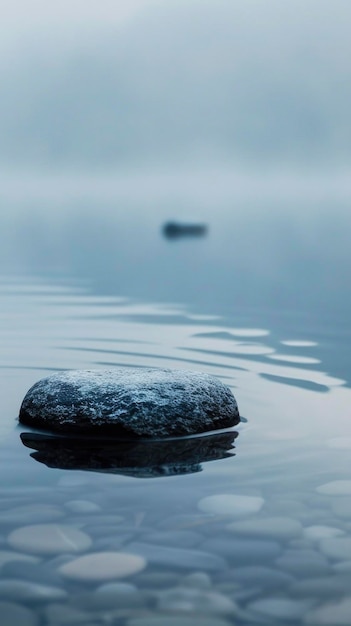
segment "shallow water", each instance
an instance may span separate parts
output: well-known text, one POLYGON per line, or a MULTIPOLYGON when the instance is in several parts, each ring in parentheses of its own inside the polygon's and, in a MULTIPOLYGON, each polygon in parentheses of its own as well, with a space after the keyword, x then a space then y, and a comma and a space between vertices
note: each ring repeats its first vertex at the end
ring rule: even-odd
POLYGON ((38 245, 34 258, 0 280, 1 355, 0 560, 0 610, 5 624, 56 626, 67 624, 139 626, 170 625, 226 626, 237 624, 351 624, 351 475, 350 370, 347 358, 349 339, 347 312, 343 311, 341 291, 335 309, 322 313, 307 294, 308 307, 294 309, 287 297, 285 307, 274 304, 265 291, 258 302, 244 294, 261 284, 256 276, 246 288, 240 287, 241 299, 229 298, 230 248, 223 246, 223 283, 219 284, 220 257, 217 245, 225 229, 200 240, 169 242, 147 229, 143 250, 140 233, 136 236, 137 262, 126 244, 113 257, 106 229, 93 259, 58 240, 55 252, 49 245, 47 268, 43 262, 44 254, 38 245), (140 445, 139 450, 93 445, 93 450, 64 443, 59 448, 49 440, 37 438, 16 423, 20 403, 28 388, 37 380, 59 369, 119 366, 192 368, 216 375, 233 389, 244 420, 232 431, 181 442, 140 445), (106 571, 107 553, 117 554, 118 570, 106 571), (97 554, 91 561, 74 562, 82 556, 97 554), (106 255, 96 257, 105 243, 106 255), (162 268, 155 274, 157 257, 162 268), (145 253, 155 247, 152 259, 145 253), (130 555, 139 556, 137 567, 130 555), (61 259, 67 262, 62 272, 61 259))

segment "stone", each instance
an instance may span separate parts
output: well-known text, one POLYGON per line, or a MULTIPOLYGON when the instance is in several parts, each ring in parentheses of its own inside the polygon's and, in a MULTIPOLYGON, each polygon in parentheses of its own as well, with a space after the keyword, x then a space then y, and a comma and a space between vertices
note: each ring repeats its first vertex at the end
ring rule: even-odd
POLYGON ((219 495, 208 496, 202 499, 198 503, 198 507, 202 512, 215 514, 216 515, 227 515, 233 517, 242 517, 256 513, 261 509, 264 503, 263 498, 254 496, 227 494, 217 494, 219 495))
POLYGON ((320 550, 328 557, 336 560, 345 561, 351 560, 351 537, 335 537, 331 538, 323 539, 320 543, 320 550))
POLYGON ((333 513, 339 518, 349 520, 351 519, 351 506, 350 497, 344 498, 337 498, 333 499, 331 506, 333 513))
POLYGON ((147 561, 153 564, 194 570, 215 571, 224 570, 227 566, 225 559, 213 553, 201 550, 178 548, 163 546, 158 546, 141 542, 133 542, 128 545, 128 551, 144 556, 147 561))
POLYGON ((205 541, 203 545, 204 549, 232 560, 237 565, 254 565, 262 563, 267 563, 267 561, 274 559, 280 555, 282 549, 279 543, 273 540, 233 538, 229 535, 224 537, 214 537, 205 541))
POLYGON ((10 600, 22 602, 42 602, 59 601, 67 598, 67 592, 58 587, 53 587, 30 582, 31 581, 21 581, 14 579, 0 579, 0 599, 10 600))
POLYGON ((64 517, 66 512, 54 505, 40 504, 29 504, 27 505, 19 506, 5 511, 1 511, 0 516, 0 524, 6 524, 17 525, 22 524, 41 523, 52 522, 64 517))
POLYGON ((256 588, 275 591, 291 585, 295 581, 294 577, 281 571, 263 566, 258 565, 250 566, 237 567, 228 574, 225 574, 225 579, 229 580, 249 588, 256 588))
POLYGON ((311 608, 311 603, 306 601, 298 601, 280 597, 268 597, 250 603, 247 607, 248 610, 258 613, 271 618, 290 621, 295 621, 302 618, 305 613, 311 608))
POLYGON ((316 491, 320 494, 334 496, 347 495, 351 495, 351 480, 339 480, 326 483, 317 487, 316 491))
POLYGON ((101 511, 101 507, 97 504, 93 502, 84 500, 72 500, 74 501, 69 501, 64 504, 66 508, 73 513, 83 514, 96 513, 101 511))
POLYGON ((338 562, 333 565, 333 570, 338 573, 345 574, 351 574, 351 560, 348 560, 344 561, 338 562))
POLYGON ((350 621, 351 611, 351 597, 347 597, 336 603, 325 604, 317 608, 312 610, 305 615, 304 623, 309 625, 342 626, 350 626, 351 620, 350 621))
POLYGON ((330 566, 326 558, 317 551, 304 549, 306 550, 296 550, 286 551, 283 555, 276 559, 276 566, 284 571, 299 577, 309 577, 323 575, 327 575, 330 571, 330 566))
POLYGON ((172 589, 166 590, 159 593, 158 602, 158 609, 166 611, 174 611, 199 613, 224 615, 227 614, 232 615, 237 612, 237 607, 235 603, 224 595, 220 593, 213 591, 184 587, 177 587, 172 589))
POLYGON ((7 550, 0 550, 0 569, 8 563, 18 561, 22 563, 23 562, 34 564, 38 563, 40 559, 37 557, 32 556, 7 550))
POLYGON ((63 604, 49 604, 44 610, 44 612, 46 619, 46 623, 50 623, 50 626, 85 626, 91 623, 92 618, 89 612, 85 611, 63 604))
POLYGON ((75 607, 88 611, 111 611, 121 609, 136 609, 145 606, 145 598, 143 593, 134 585, 124 582, 115 581, 101 584, 95 592, 87 591, 82 593, 76 594, 72 600, 75 607))
POLYGON ((178 547, 183 548, 191 548, 200 544, 203 538, 200 534, 190 530, 175 530, 171 531, 166 531, 150 532, 142 536, 141 537, 141 541, 157 545, 157 544, 161 545, 178 547))
POLYGON ((345 534, 345 532, 339 528, 322 525, 312 525, 304 528, 303 532, 303 536, 310 541, 318 543, 319 541, 323 539, 341 536, 345 534))
POLYGON ((60 586, 62 581, 55 571, 54 571, 45 564, 44 565, 20 560, 7 562, 2 568, 1 573, 3 577, 28 581, 38 583, 43 585, 60 586))
POLYGON ((39 524, 37 525, 30 525, 18 528, 11 532, 8 538, 9 545, 14 548, 32 554, 38 554, 55 555, 59 553, 71 552, 73 553, 85 551, 90 548, 92 542, 88 535, 72 526, 57 524, 39 524))
POLYGON ((38 626, 39 622, 39 618, 30 610, 22 606, 9 602, 0 602, 0 606, 1 626, 38 626))
POLYGON ((73 560, 65 564, 58 568, 58 572, 66 578, 77 581, 86 582, 103 582, 126 577, 137 573, 146 567, 146 560, 140 555, 118 552, 102 552, 98 553, 91 553, 73 560))
POLYGON ((279 541, 288 540, 299 536, 302 532, 302 526, 299 521, 288 517, 278 517, 263 518, 234 522, 227 525, 227 529, 233 532, 237 535, 243 535, 249 537, 262 537, 274 539, 279 541))
POLYGON ((172 613, 157 613, 146 616, 131 618, 126 622, 126 626, 231 626, 228 621, 216 616, 210 617, 206 617, 194 615, 189 616, 181 615, 175 615, 172 613))
POLYGON ((209 575, 205 572, 198 571, 200 572, 194 572, 190 574, 183 578, 182 582, 182 586, 189 588, 189 587, 199 589, 206 590, 211 589, 212 585, 211 579, 209 575))
POLYGON ((313 597, 326 599, 329 598, 340 598, 341 595, 347 595, 350 590, 350 574, 346 572, 343 574, 305 579, 295 582, 289 589, 289 594, 309 598, 313 597))
POLYGON ((20 408, 19 421, 31 427, 63 433, 111 435, 117 437, 133 438, 138 437, 155 438, 190 435, 233 426, 240 421, 239 413, 236 401, 230 389, 218 379, 207 374, 194 371, 163 369, 116 368, 112 370, 74 370, 57 373, 34 384, 27 393, 20 408))

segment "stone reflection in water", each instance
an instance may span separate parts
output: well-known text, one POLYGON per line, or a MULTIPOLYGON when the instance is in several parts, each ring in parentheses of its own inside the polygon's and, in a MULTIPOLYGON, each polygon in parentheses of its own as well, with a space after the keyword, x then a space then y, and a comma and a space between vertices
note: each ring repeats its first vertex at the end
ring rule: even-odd
POLYGON ((201 464, 205 462, 227 458, 233 456, 234 442, 238 434, 235 430, 210 435, 164 440, 116 440, 110 439, 62 437, 30 432, 24 432, 20 435, 22 443, 27 447, 36 451, 30 454, 35 460, 52 468, 84 470, 120 474, 142 478, 147 478, 194 473, 202 470, 201 464))

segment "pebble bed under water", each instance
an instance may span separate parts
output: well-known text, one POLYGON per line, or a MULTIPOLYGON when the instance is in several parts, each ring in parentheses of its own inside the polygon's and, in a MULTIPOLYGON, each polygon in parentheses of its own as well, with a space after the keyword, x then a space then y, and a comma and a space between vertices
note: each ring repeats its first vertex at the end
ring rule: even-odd
POLYGON ((38 489, 12 488, 1 490, 0 609, 3 624, 36 625, 105 624, 148 625, 161 623, 179 625, 194 623, 207 626, 256 623, 350 624, 351 544, 351 528, 350 481, 335 481, 319 485, 314 489, 270 495, 268 485, 259 492, 252 487, 252 481, 241 481, 240 490, 223 479, 227 492, 205 495, 214 491, 213 480, 207 489, 202 483, 198 495, 179 483, 168 496, 154 485, 118 476, 85 475, 80 473, 62 476, 52 485, 38 489), (160 491, 163 495, 163 505, 157 502, 160 491))
MULTIPOLYGON (((23 428, 15 430, 9 418, 1 442, 0 471, 0 626, 225 626, 263 624, 351 625, 351 474, 349 469, 350 437, 343 419, 338 420, 351 396, 341 380, 325 374, 317 358, 310 370, 302 357, 313 354, 314 345, 290 346, 301 352, 302 363, 275 362, 268 357, 278 350, 265 329, 234 329, 218 321, 178 313, 182 323, 174 319, 175 313, 152 307, 120 306, 118 302, 88 302, 66 293, 55 308, 52 296, 29 295, 20 290, 14 297, 4 288, 2 296, 9 310, 30 310, 30 322, 16 346, 9 341, 2 365, 8 400, 7 412, 13 421, 15 406, 31 383, 43 376, 55 362, 57 368, 116 365, 165 366, 173 359, 173 367, 197 367, 218 376, 231 386, 248 421, 237 427, 239 435, 227 457, 186 469, 188 473, 147 478, 122 472, 68 470, 47 466, 19 439, 23 428), (33 341, 33 327, 37 342, 36 357, 19 368, 19 349, 33 341), (333 410, 336 419, 331 437, 326 426, 333 410)), ((6 338, 13 320, 10 314, 2 332, 6 338)), ((281 337, 281 356, 288 350, 289 340, 281 337)))

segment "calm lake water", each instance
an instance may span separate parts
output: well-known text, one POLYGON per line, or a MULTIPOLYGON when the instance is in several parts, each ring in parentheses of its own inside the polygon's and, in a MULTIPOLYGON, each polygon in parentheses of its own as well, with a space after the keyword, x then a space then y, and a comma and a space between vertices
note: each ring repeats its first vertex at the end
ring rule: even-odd
POLYGON ((61 626, 70 624, 128 626, 231 626, 243 624, 351 624, 351 402, 349 252, 350 217, 341 198, 280 198, 273 203, 269 192, 259 201, 253 196, 234 204, 225 196, 216 207, 210 192, 202 202, 188 191, 188 197, 174 195, 171 202, 137 199, 128 204, 127 193, 100 201, 46 196, 35 203, 17 197, 2 218, 0 300, 1 333, 0 506, 0 612, 3 625, 61 626), (35 436, 16 422, 21 399, 33 383, 59 369, 118 367, 192 368, 215 375, 232 388, 244 420, 232 431, 183 441, 139 444, 139 449, 108 445, 73 446, 68 439, 60 444, 35 436), (207 236, 166 239, 161 230, 166 220, 186 218, 208 223, 207 236))

